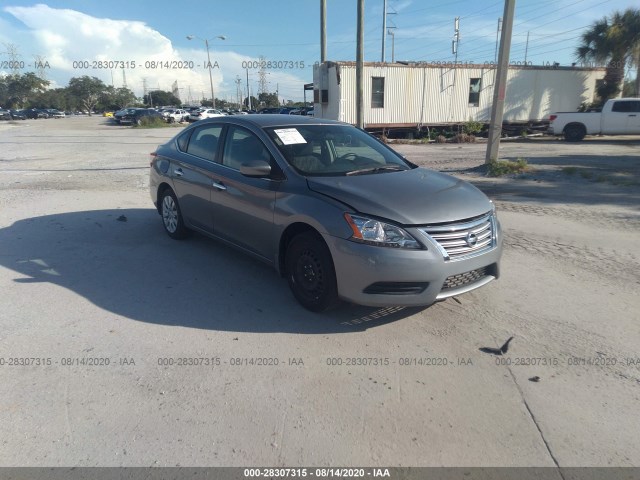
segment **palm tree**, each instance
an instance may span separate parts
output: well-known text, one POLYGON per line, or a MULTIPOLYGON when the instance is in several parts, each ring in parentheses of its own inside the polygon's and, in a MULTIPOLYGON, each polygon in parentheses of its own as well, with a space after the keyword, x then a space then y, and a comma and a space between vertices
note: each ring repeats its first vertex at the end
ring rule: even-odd
MULTIPOLYGON (((576 57, 581 61, 606 63, 606 71, 603 83, 598 87, 597 92, 602 102, 617 95, 620 91, 627 65, 636 65, 640 70, 640 10, 630 8, 621 13, 616 11, 608 18, 604 18, 595 22, 589 29, 582 34, 582 42, 576 51, 576 57)), ((638 80, 636 80, 636 94, 638 94, 638 80)))

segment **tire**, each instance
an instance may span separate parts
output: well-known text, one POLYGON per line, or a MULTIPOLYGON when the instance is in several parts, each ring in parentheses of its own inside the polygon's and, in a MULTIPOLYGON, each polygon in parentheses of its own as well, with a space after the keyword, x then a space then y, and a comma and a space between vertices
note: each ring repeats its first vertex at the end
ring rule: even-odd
POLYGON ((164 228, 169 236, 174 239, 185 239, 188 235, 188 231, 184 224, 182 214, 175 194, 169 187, 162 192, 159 205, 164 228))
POLYGON ((564 136, 566 141, 571 142, 581 141, 585 137, 586 133, 584 126, 577 124, 570 124, 565 127, 564 132, 564 136))
POLYGON ((176 122, 175 118, 171 117, 169 117, 168 123, 174 123, 176 122))
POLYGON ((289 286, 293 294, 300 304, 307 309, 314 312, 322 312, 338 305, 337 285, 335 271, 330 251, 322 239, 316 234, 309 232, 305 232, 294 237, 287 248, 285 260, 286 274, 289 286))

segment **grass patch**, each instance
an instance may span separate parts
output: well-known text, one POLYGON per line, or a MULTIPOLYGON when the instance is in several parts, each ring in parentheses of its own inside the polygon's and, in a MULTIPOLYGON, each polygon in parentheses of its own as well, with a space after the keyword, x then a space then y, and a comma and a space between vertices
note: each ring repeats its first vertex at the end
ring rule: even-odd
POLYGON ((165 120, 157 117, 142 117, 141 121, 141 125, 134 125, 134 127, 141 128, 165 128, 171 126, 165 120))
POLYGON ((615 172, 609 173, 598 170, 594 170, 570 166, 561 168, 561 172, 571 175, 578 174, 581 178, 598 183, 606 183, 617 186, 636 186, 640 184, 636 176, 629 172, 615 172))
POLYGON ((489 163, 487 172, 488 176, 497 177, 512 174, 520 174, 531 170, 531 168, 528 164, 527 160, 523 158, 519 158, 514 161, 508 160, 494 160, 489 163))

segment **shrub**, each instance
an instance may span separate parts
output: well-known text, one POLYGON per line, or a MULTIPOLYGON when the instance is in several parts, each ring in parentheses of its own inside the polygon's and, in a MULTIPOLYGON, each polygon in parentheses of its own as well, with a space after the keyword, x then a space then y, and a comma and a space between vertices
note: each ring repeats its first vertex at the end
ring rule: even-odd
POLYGON ((522 158, 518 158, 516 161, 504 160, 494 160, 489 163, 487 173, 489 176, 496 177, 511 174, 519 174, 531 170, 531 168, 528 164, 526 159, 522 158))
POLYGON ((470 120, 466 122, 463 126, 463 133, 470 135, 477 134, 475 133, 479 133, 483 130, 484 126, 484 123, 480 122, 474 121, 470 119, 470 120))
POLYGON ((470 135, 466 133, 460 133, 456 135, 455 135, 452 140, 455 143, 474 143, 476 139, 475 135, 470 135))
POLYGON ((438 143, 446 143, 447 140, 445 136, 443 135, 439 135, 435 138, 435 142, 438 143))
POLYGON ((169 125, 164 119, 157 117, 153 117, 145 116, 141 118, 141 125, 138 125, 138 127, 143 128, 161 128, 166 127, 169 125))

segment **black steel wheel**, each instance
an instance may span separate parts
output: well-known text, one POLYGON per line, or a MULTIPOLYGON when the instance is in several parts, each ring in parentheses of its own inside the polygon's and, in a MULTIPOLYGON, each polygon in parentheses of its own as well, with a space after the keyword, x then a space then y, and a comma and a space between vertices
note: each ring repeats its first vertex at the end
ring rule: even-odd
POLYGON ((287 279, 293 294, 300 304, 310 311, 319 312, 325 311, 338 304, 337 285, 335 271, 330 251, 320 236, 311 232, 305 232, 294 237, 287 248, 285 262, 287 279))

